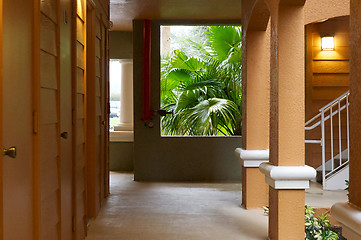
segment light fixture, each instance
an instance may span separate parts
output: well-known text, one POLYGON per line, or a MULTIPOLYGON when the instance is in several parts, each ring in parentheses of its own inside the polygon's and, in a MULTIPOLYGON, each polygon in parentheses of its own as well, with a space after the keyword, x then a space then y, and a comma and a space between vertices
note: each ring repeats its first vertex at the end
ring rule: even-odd
POLYGON ((334 37, 333 35, 326 35, 321 37, 321 50, 324 51, 331 51, 335 50, 334 37))

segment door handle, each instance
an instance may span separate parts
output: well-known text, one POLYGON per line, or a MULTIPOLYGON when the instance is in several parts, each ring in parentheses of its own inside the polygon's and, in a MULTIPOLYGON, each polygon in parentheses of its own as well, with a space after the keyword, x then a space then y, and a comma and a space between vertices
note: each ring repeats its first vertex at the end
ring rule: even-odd
POLYGON ((16 147, 11 147, 8 149, 3 149, 3 156, 8 156, 12 158, 16 158, 16 147))
POLYGON ((60 136, 64 139, 67 139, 68 137, 68 132, 62 132, 60 136))
POLYGON ((161 116, 166 116, 168 114, 173 114, 173 111, 168 112, 168 111, 164 109, 160 109, 156 112, 161 116))

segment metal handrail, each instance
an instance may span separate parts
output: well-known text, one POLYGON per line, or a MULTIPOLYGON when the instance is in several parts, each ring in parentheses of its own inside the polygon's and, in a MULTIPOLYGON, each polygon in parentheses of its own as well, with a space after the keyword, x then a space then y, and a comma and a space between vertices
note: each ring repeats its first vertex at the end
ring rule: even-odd
MULTIPOLYGON (((321 124, 321 120, 317 122, 313 125, 309 127, 307 127, 306 123, 312 122, 311 120, 315 120, 313 117, 312 119, 307 122, 306 122, 305 130, 311 130, 315 128, 321 124)), ((333 112, 332 113, 332 117, 338 113, 340 109, 340 112, 341 111, 345 109, 346 107, 346 105, 342 106, 339 110, 337 110, 333 112)), ((330 117, 330 115, 329 115, 323 120, 327 121, 330 117)), ((322 113, 319 113, 319 114, 314 117, 320 117, 322 113)), ((349 106, 349 103, 348 104, 349 106)))
POLYGON ((344 166, 348 164, 348 159, 343 162, 342 159, 342 136, 341 138, 342 131, 341 116, 341 112, 346 109, 347 117, 347 124, 346 122, 347 130, 347 148, 343 151, 349 151, 349 90, 334 100, 318 110, 320 113, 316 115, 305 123, 305 130, 307 131, 312 130, 321 125, 321 139, 305 140, 305 143, 313 143, 321 144, 322 152, 322 170, 323 186, 325 189, 325 183, 326 177, 330 176, 344 166), (326 174, 326 141, 325 137, 326 135, 325 122, 330 120, 330 136, 331 164, 331 171, 326 174), (338 120, 338 153, 339 157, 337 166, 335 168, 334 142, 333 130, 334 128, 333 119, 335 115, 339 115, 336 121, 338 120))
POLYGON ((348 91, 346 92, 331 102, 326 105, 320 109, 318 110, 321 112, 325 110, 327 109, 325 108, 329 108, 332 105, 334 105, 343 100, 344 98, 349 96, 350 92, 348 91))

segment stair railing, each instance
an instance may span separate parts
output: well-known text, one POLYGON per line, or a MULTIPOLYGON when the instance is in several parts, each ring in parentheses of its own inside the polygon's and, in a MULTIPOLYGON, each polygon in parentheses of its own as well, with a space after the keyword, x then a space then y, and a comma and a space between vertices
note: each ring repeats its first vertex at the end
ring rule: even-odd
POLYGON ((323 186, 325 189, 325 182, 326 178, 343 167, 348 164, 349 160, 343 161, 342 158, 342 135, 341 112, 346 110, 346 131, 347 139, 346 137, 347 145, 347 155, 348 157, 349 145, 349 90, 345 93, 320 109, 319 110, 320 113, 315 116, 305 123, 305 130, 308 131, 312 130, 321 125, 321 139, 311 140, 305 140, 305 143, 316 144, 321 144, 322 150, 322 174, 323 186), (326 134, 325 123, 329 120, 330 122, 330 139, 331 161, 331 171, 326 174, 326 134), (338 164, 335 164, 334 143, 334 136, 333 132, 334 126, 334 115, 338 115, 338 147, 338 164))

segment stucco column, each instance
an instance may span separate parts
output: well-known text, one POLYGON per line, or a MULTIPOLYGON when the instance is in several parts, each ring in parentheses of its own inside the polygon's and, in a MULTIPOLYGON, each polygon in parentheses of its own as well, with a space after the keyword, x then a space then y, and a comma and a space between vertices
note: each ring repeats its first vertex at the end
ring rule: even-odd
POLYGON ((343 235, 348 239, 361 240, 361 189, 359 185, 361 181, 361 150, 360 146, 361 140, 360 134, 361 124, 361 112, 360 108, 361 104, 361 42, 361 2, 358 0, 351 0, 350 13, 350 105, 349 109, 350 131, 349 167, 349 180, 350 184, 349 189, 349 203, 338 203, 333 206, 331 210, 334 217, 342 224, 343 230, 343 235))
MULTIPOLYGON (((304 17, 303 6, 292 5, 280 5, 272 14, 271 29, 271 87, 270 110, 270 162, 271 166, 280 167, 289 166, 296 167, 305 165, 305 153, 304 130, 305 117, 304 96, 305 92, 304 87, 304 17)), ((269 236, 271 240, 298 240, 304 238, 304 188, 308 188, 308 182, 307 178, 313 174, 312 168, 307 168, 304 175, 299 176, 303 181, 300 186, 297 179, 291 179, 292 175, 282 175, 283 180, 290 180, 283 183, 289 183, 287 186, 279 187, 277 183, 278 179, 272 178, 272 171, 269 171, 270 176, 266 177, 270 185, 269 190, 269 201, 270 205, 269 218, 269 236)), ((278 172, 279 168, 272 170, 278 172)), ((284 1, 288 4, 292 1, 284 1)))
POLYGON ((120 65, 121 77, 120 103, 120 123, 114 127, 114 131, 133 131, 133 64, 132 60, 122 60, 120 65))
MULTIPOLYGON (((244 93, 243 97, 244 105, 243 104, 245 114, 243 120, 243 150, 265 150, 269 149, 269 109, 270 87, 270 27, 266 31, 256 31, 248 30, 246 34, 246 40, 244 44, 246 48, 244 52, 246 59, 243 64, 246 69, 246 75, 244 75, 243 82, 244 93)), ((247 209, 256 208, 260 208, 263 206, 268 206, 268 185, 265 183, 263 174, 258 169, 259 165, 251 164, 244 164, 246 159, 241 158, 242 168, 242 206, 247 209)), ((265 159, 255 159, 258 160, 267 160, 265 159)), ((267 159, 268 162, 268 154, 267 159)))
POLYGON ((170 26, 162 26, 161 29, 161 56, 169 56, 171 52, 171 33, 170 26))
POLYGON ((355 205, 361 208, 361 189, 359 185, 361 181, 361 146, 360 148, 361 140, 360 130, 361 128, 361 112, 360 108, 361 104, 361 2, 356 0, 351 0, 350 43, 350 53, 351 57, 350 62, 350 103, 351 101, 350 110, 350 190, 350 202, 355 205))

